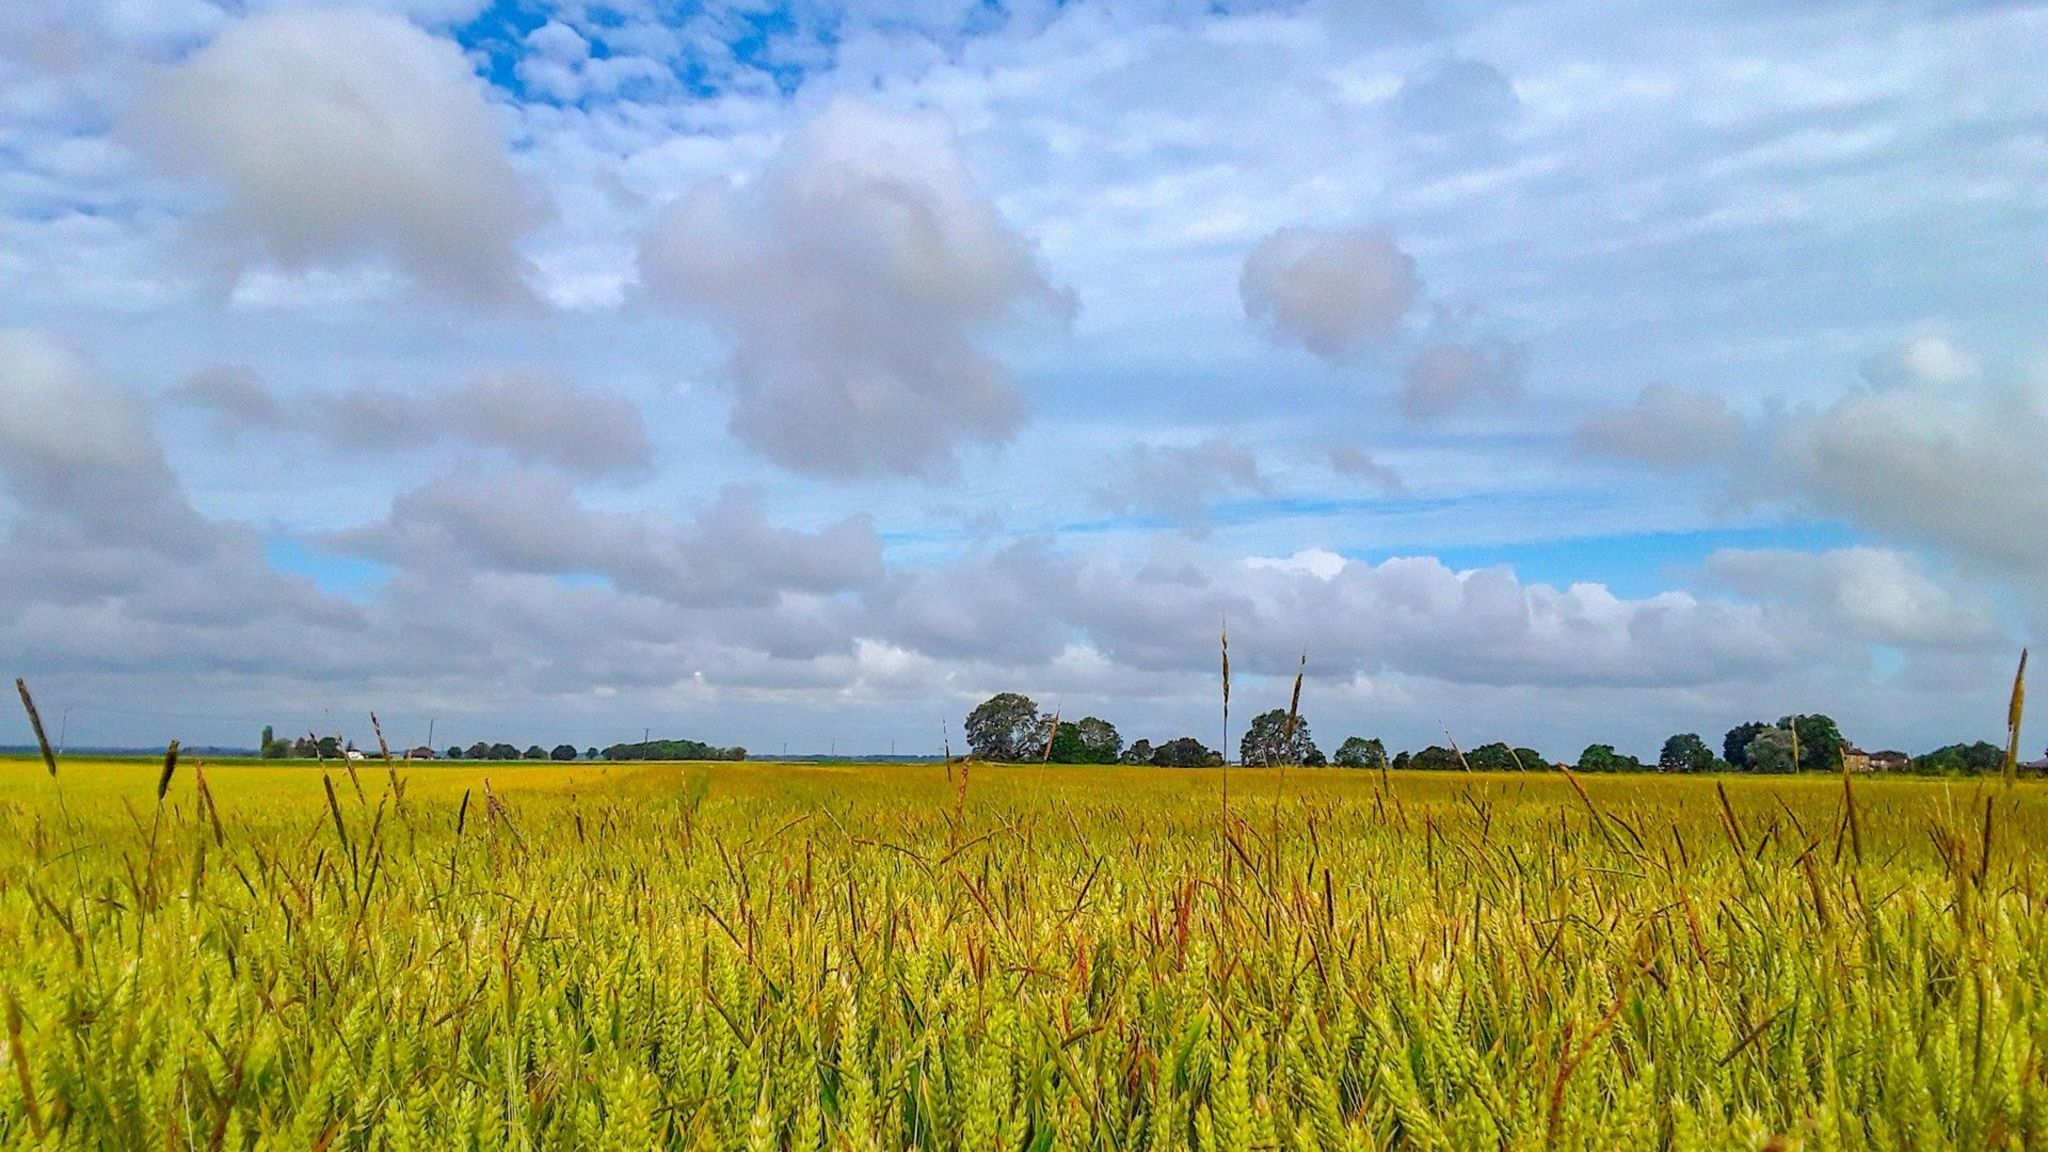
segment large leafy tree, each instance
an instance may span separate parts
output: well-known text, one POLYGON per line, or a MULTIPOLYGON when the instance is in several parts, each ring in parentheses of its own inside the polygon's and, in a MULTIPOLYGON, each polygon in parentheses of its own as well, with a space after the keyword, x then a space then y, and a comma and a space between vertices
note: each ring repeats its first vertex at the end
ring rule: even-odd
POLYGON ((1077 726, 1080 740, 1089 757, 1087 762, 1106 764, 1116 762, 1123 748, 1122 738, 1113 724, 1097 717, 1084 717, 1077 726))
MULTIPOLYGON (((1448 771, 1459 771, 1465 769, 1466 763, 1455 750, 1441 746, 1429 746, 1415 754, 1407 760, 1406 767, 1417 770, 1448 771)), ((1397 760, 1396 767, 1402 766, 1397 760)))
POLYGON ((1152 764, 1169 767, 1199 767, 1220 765, 1223 761, 1220 754, 1208 748, 1193 737, 1182 737, 1168 741, 1157 748, 1153 755, 1152 764))
POLYGON ((577 759, 579 755, 578 750, 572 745, 566 743, 557 746, 551 751, 550 758, 556 761, 572 761, 577 759))
POLYGON ((1472 770, 1492 771, 1542 770, 1547 765, 1540 753, 1528 748, 1513 748, 1502 741, 1476 747, 1466 755, 1467 762, 1472 770))
POLYGON ((1331 761, 1337 767, 1379 769, 1387 765, 1387 754, 1383 743, 1380 739, 1349 736, 1341 743, 1331 761))
POLYGON ((1046 726, 1034 701, 1022 694, 1006 692, 995 695, 973 709, 966 718, 965 731, 971 755, 989 761, 1012 761, 1034 760, 1042 756, 1047 735, 1046 726))
POLYGON ((1725 734, 1723 744, 1723 757, 1736 770, 1750 770, 1750 765, 1747 752, 1749 744, 1760 734, 1771 727, 1757 720, 1733 727, 1725 734))
POLYGON ((1791 728, 1771 727, 1757 734, 1744 748, 1748 770, 1759 773, 1782 774, 1797 771, 1795 756, 1795 736, 1791 728))
POLYGON ((1835 721, 1823 714, 1786 716, 1780 719, 1777 726, 1796 732, 1798 767, 1802 769, 1817 769, 1832 772, 1841 770, 1843 752, 1848 743, 1835 721))
POLYGON ((1295 716, 1290 736, 1288 710, 1276 708, 1254 717, 1242 737, 1240 747, 1240 762, 1248 766, 1292 764, 1302 764, 1320 756, 1310 735, 1306 718, 1295 716))
POLYGON ((1610 744, 1592 744, 1582 751, 1576 769, 1582 773, 1605 773, 1640 770, 1643 766, 1634 756, 1617 752, 1610 744))
POLYGON ((1061 722, 1054 735, 1049 758, 1055 762, 1105 764, 1115 763, 1122 748, 1121 737, 1110 723, 1095 717, 1088 717, 1078 722, 1061 722))
POLYGON ((1154 750, 1150 740, 1140 739, 1131 744, 1122 754, 1120 758, 1122 762, 1130 764, 1153 764, 1154 750))
POLYGON ((1912 760, 1913 771, 1927 774, 1958 775, 1995 772, 2002 769, 2004 750, 1987 742, 1980 741, 1970 744, 1954 744, 1942 747, 1912 760))
POLYGON ((1713 768, 1714 755, 1702 738, 1696 733, 1681 733, 1669 737, 1661 750, 1658 763, 1660 770, 1667 772, 1688 773, 1708 772, 1713 768))

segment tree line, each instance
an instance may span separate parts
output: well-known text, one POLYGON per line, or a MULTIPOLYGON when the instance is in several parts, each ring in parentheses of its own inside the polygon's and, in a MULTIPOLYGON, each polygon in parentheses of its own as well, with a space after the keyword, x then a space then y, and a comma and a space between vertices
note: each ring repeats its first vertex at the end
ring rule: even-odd
MULTIPOLYGON (((1240 738, 1236 763, 1249 766, 1277 765, 1366 769, 1512 771, 1547 770, 1562 766, 1584 773, 1650 771, 1674 773, 1746 772, 1764 774, 1843 770, 1845 755, 1863 756, 1860 767, 1938 775, 1992 774, 2003 769, 2004 749, 1986 742, 1948 745, 1916 758, 1896 752, 1856 753, 1833 719, 1820 713, 1741 723, 1724 734, 1718 755, 1698 733, 1677 733, 1665 741, 1656 760, 1648 763, 1603 743, 1589 744, 1571 764, 1555 761, 1534 749, 1496 741, 1467 750, 1439 745, 1389 754, 1383 739, 1348 735, 1328 757, 1316 745, 1305 717, 1276 708, 1252 717, 1240 738)), ((1202 767, 1223 765, 1224 756, 1190 735, 1155 744, 1142 738, 1126 746, 1113 723, 1091 715, 1072 722, 1043 714, 1029 696, 1007 691, 993 696, 969 712, 965 724, 969 756, 990 761, 1202 767)))
MULTIPOLYGON (((745 760, 747 753, 744 747, 721 747, 686 739, 665 739, 616 744, 600 749, 594 746, 579 750, 573 745, 564 743, 548 749, 536 744, 522 750, 513 744, 478 741, 466 747, 454 744, 439 752, 425 747, 394 753, 416 758, 480 761, 540 761, 745 760)), ((265 726, 259 746, 264 759, 340 759, 360 750, 338 736, 285 739, 276 736, 273 727, 265 726)))

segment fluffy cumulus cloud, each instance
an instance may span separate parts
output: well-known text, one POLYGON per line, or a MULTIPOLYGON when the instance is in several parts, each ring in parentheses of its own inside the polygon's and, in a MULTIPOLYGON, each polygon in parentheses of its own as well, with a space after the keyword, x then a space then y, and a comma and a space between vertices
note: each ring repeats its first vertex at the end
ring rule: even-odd
POLYGON ((14 523, 17 535, 25 524, 50 532, 62 532, 83 545, 135 546, 180 553, 200 543, 195 521, 146 415, 132 398, 102 381, 81 355, 43 333, 27 330, 0 331, 0 410, 0 470, 22 515, 14 523))
POLYGON ((1854 524, 1892 540, 1941 550, 1965 562, 2030 578, 2048 558, 2048 457, 2039 448, 2048 434, 2048 381, 2024 372, 1981 377, 1953 347, 1915 341, 1874 361, 1881 384, 1850 388, 1823 405, 1766 411, 1745 419, 1717 396, 1662 385, 1646 389, 1632 407, 1594 416, 1578 429, 1582 449, 1663 468, 1692 468, 1722 477, 1731 495, 1747 501, 1781 504, 1854 524))
POLYGON ((1300 346, 1326 360, 1343 361, 1396 334, 1422 291, 1415 261, 1384 232, 1369 230, 1317 230, 1289 227, 1266 236, 1245 257, 1238 285, 1245 315, 1272 341, 1300 346))
POLYGON ((242 263, 265 259, 290 270, 354 265, 386 259, 427 287, 468 301, 502 305, 530 300, 520 236, 540 218, 538 203, 512 167, 486 94, 458 45, 423 31, 400 17, 352 10, 283 10, 252 15, 229 24, 204 48, 158 74, 135 106, 133 136, 168 172, 216 188, 224 201, 210 228, 211 237, 249 240, 242 263))
POLYGON ((963 164, 944 122, 842 98, 792 132, 768 167, 742 188, 722 182, 701 185, 668 207, 647 235, 640 251, 641 274, 654 296, 714 322, 731 335, 732 433, 790 470, 824 476, 945 476, 955 471, 961 443, 1007 441, 1025 417, 1025 401, 1007 371, 979 342, 989 330, 1026 312, 1066 315, 1072 304, 1046 280, 1030 245, 1007 224, 963 164))
POLYGON ((1428 556, 1357 563, 1323 551, 1233 565, 1130 564, 1108 555, 1066 557, 1030 548, 990 554, 959 567, 899 579, 888 591, 884 636, 897 646, 938 655, 1005 653, 1013 659, 1042 659, 1075 644, 1100 654, 1107 666, 1151 674, 1193 675, 1210 669, 1218 623, 1228 619, 1246 672, 1282 676, 1293 656, 1307 649, 1326 678, 1406 676, 1467 685, 1644 686, 1702 685, 1741 676, 1767 676, 1830 647, 1824 635, 1779 608, 1703 599, 1677 592, 1626 600, 1600 584, 1523 584, 1505 567, 1457 571, 1428 556))
POLYGON ((1891 549, 1859 547, 1809 554, 1783 549, 1732 549, 1710 555, 1705 566, 1710 579, 1753 597, 1797 604, 1873 643, 1906 646, 1977 648, 2002 640, 2003 632, 1990 598, 1953 579, 1938 580, 1916 556, 1891 549))
POLYGON ((1740 450, 1745 430, 1742 418, 1720 397, 1661 383, 1644 387, 1631 407, 1596 414, 1583 422, 1577 432, 1578 446, 1589 454, 1636 462, 1659 470, 1679 470, 1732 461, 1740 450))
POLYGON ((1212 501, 1232 495, 1260 494, 1272 491, 1271 480, 1261 472, 1257 457, 1248 449, 1217 437, 1192 445, 1136 444, 1110 464, 1111 481, 1095 488, 1096 505, 1113 513, 1162 517, 1189 526, 1198 525, 1212 501))
POLYGON ((1386 494, 1397 494, 1406 491, 1406 485, 1400 475, 1365 449, 1353 444, 1341 444, 1330 447, 1327 458, 1330 469, 1334 474, 1364 481, 1386 494))
POLYGON ((1399 401, 1403 412, 1413 419, 1428 420, 1440 418, 1476 403, 1506 403, 1520 395, 1523 355, 1520 347, 1511 344, 1439 343, 1422 348, 1405 370, 1399 401))
POLYGON ((502 451, 522 463, 543 462, 573 473, 592 476, 634 476, 649 470, 653 450, 640 408, 615 388, 577 384, 548 374, 510 373, 480 375, 452 389, 406 389, 378 386, 278 394, 246 367, 218 366, 207 368, 171 392, 172 401, 209 411, 230 437, 251 429, 303 433, 320 443, 349 450, 414 448, 446 439, 502 451))
POLYGON ((280 661, 287 674, 321 676, 364 652, 350 636, 358 622, 348 606, 269 570, 254 532, 206 519, 194 509, 168 463, 145 409, 133 393, 106 380, 86 358, 42 332, 0 331, 0 480, 13 507, 0 546, 0 564, 10 575, 0 586, 0 644, 30 670, 70 665, 133 673, 259 667, 268 656, 264 637, 281 631, 320 643, 307 659, 280 661))
POLYGON ((758 493, 729 487, 698 514, 684 522, 651 513, 628 515, 590 510, 560 476, 529 472, 461 472, 399 494, 385 522, 334 534, 325 546, 416 569, 461 571, 479 568, 511 573, 604 576, 620 589, 688 608, 771 604, 784 593, 830 595, 872 585, 881 575, 880 544, 869 520, 850 517, 808 534, 769 525, 758 493))

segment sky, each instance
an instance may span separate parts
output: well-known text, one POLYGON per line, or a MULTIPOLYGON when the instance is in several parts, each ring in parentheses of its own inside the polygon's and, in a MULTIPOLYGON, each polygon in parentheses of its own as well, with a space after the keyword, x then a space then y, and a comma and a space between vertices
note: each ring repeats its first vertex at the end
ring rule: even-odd
MULTIPOLYGON (((775 754, 959 750, 963 714, 994 691, 1021 691, 1064 716, 1103 715, 1129 739, 1219 738, 1218 632, 1229 627, 1235 723, 1279 705, 1304 653, 1303 713, 1326 748, 1355 733, 1400 747, 1509 740, 1567 760, 1594 740, 1651 758, 1666 735, 1818 710, 1866 749, 2001 739, 2014 661, 2048 624, 2048 85, 2048 6, 2014 3, 1273 2, 881 0, 872 3, 28 0, 0 8, 0 668, 26 678, 68 745, 253 744, 260 725, 366 740, 373 709, 394 741, 608 744, 668 733, 775 754)), ((0 744, 30 739, 21 715, 5 714, 0 744)))

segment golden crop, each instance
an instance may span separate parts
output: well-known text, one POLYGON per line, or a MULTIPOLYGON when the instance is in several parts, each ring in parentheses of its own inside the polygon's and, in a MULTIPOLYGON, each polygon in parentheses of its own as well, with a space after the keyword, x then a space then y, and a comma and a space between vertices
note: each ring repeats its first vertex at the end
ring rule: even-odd
POLYGON ((0 764, 0 979, 8 1011, 0 1147, 380 1149, 1341 1149, 2048 1148, 2048 918, 2037 905, 2036 857, 2048 839, 2048 795, 2040 787, 1859 780, 1853 832, 1838 780, 1564 779, 1559 776, 1232 770, 1226 819, 1214 770, 953 767, 638 766, 328 767, 201 766, 186 759, 157 807, 157 765, 0 764))

